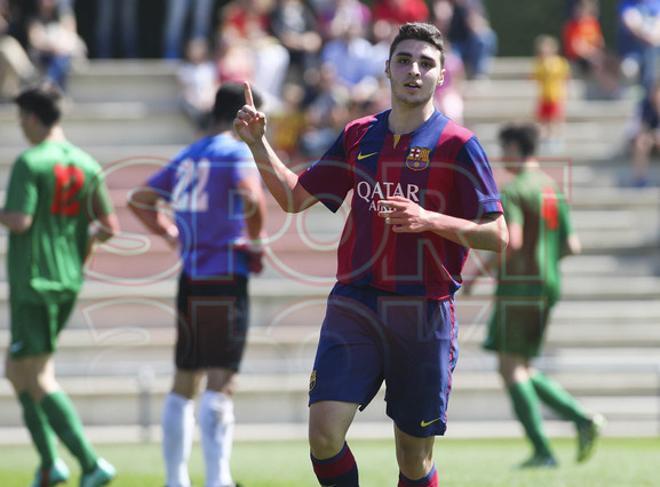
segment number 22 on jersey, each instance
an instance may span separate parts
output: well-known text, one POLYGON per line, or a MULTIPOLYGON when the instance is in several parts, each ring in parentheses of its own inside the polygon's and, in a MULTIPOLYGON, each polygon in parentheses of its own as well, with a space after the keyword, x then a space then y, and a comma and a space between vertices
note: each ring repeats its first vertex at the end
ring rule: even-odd
POLYGON ((210 162, 207 160, 202 160, 196 164, 190 159, 186 159, 176 168, 176 180, 173 191, 172 198, 172 206, 175 211, 202 212, 208 210, 209 200, 207 188, 210 170, 210 162))

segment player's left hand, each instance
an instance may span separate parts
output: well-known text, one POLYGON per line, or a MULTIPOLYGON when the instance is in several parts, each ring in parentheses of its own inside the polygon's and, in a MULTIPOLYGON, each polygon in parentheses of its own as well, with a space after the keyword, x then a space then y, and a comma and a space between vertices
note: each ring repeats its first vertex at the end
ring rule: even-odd
POLYGON ((379 204, 380 210, 378 216, 385 219, 385 223, 391 225, 394 232, 399 233, 417 233, 430 230, 431 226, 431 212, 426 210, 416 203, 406 198, 398 196, 394 196, 386 200, 380 200, 379 204))

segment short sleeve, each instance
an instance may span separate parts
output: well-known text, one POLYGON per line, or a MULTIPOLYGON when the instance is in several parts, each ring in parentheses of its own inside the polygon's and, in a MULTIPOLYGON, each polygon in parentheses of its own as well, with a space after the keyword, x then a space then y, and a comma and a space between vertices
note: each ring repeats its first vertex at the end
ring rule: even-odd
POLYGON ((92 196, 92 204, 91 206, 92 214, 88 216, 93 220, 97 219, 102 216, 106 216, 114 212, 113 206, 102 170, 100 171, 94 176, 90 193, 92 196))
POLYGON ((570 211, 568 203, 563 193, 557 193, 558 204, 559 210, 559 228, 562 241, 565 241, 569 236, 573 234, 573 230, 570 217, 570 211))
POLYGON ((35 178, 24 159, 19 157, 14 164, 11 174, 5 204, 5 210, 19 212, 29 215, 33 215, 35 213, 38 201, 38 192, 35 178))
POLYGON ((497 187, 493 177, 491 168, 484 150, 475 137, 471 137, 465 144, 457 156, 453 190, 455 201, 460 203, 457 216, 464 219, 473 220, 480 218, 489 213, 502 213, 503 211, 497 187))
POLYGON ((510 187, 503 189, 501 197, 501 201, 506 221, 510 224, 515 223, 520 225, 524 225, 524 217, 518 196, 514 190, 510 187))
POLYGON ((176 166, 176 159, 150 177, 147 182, 147 186, 156 191, 158 195, 169 202, 171 198, 175 180, 176 166))
POLYGON ((347 161, 343 143, 345 132, 342 132, 323 157, 299 175, 299 181, 303 188, 320 201, 334 213, 338 210, 349 191, 353 186, 353 172, 350 165, 347 161))

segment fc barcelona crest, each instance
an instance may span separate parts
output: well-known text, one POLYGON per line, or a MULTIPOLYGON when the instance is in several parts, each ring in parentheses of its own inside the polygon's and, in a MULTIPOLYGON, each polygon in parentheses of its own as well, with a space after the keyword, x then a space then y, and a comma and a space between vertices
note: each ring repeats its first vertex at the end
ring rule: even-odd
POLYGON ((409 151, 405 163, 406 167, 414 171, 421 171, 428 168, 430 163, 430 149, 423 147, 412 147, 409 151))

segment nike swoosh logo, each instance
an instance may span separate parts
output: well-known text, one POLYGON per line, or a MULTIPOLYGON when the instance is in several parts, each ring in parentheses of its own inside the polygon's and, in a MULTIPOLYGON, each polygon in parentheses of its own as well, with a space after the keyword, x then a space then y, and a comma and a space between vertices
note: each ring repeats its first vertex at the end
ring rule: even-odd
POLYGON ((421 421, 420 422, 420 426, 423 428, 425 428, 436 422, 440 420, 442 418, 436 418, 436 419, 429 421, 428 422, 423 420, 421 421))
POLYGON ((357 160, 362 160, 366 158, 370 157, 378 153, 379 152, 371 152, 373 153, 363 154, 359 153, 357 157, 357 160))

